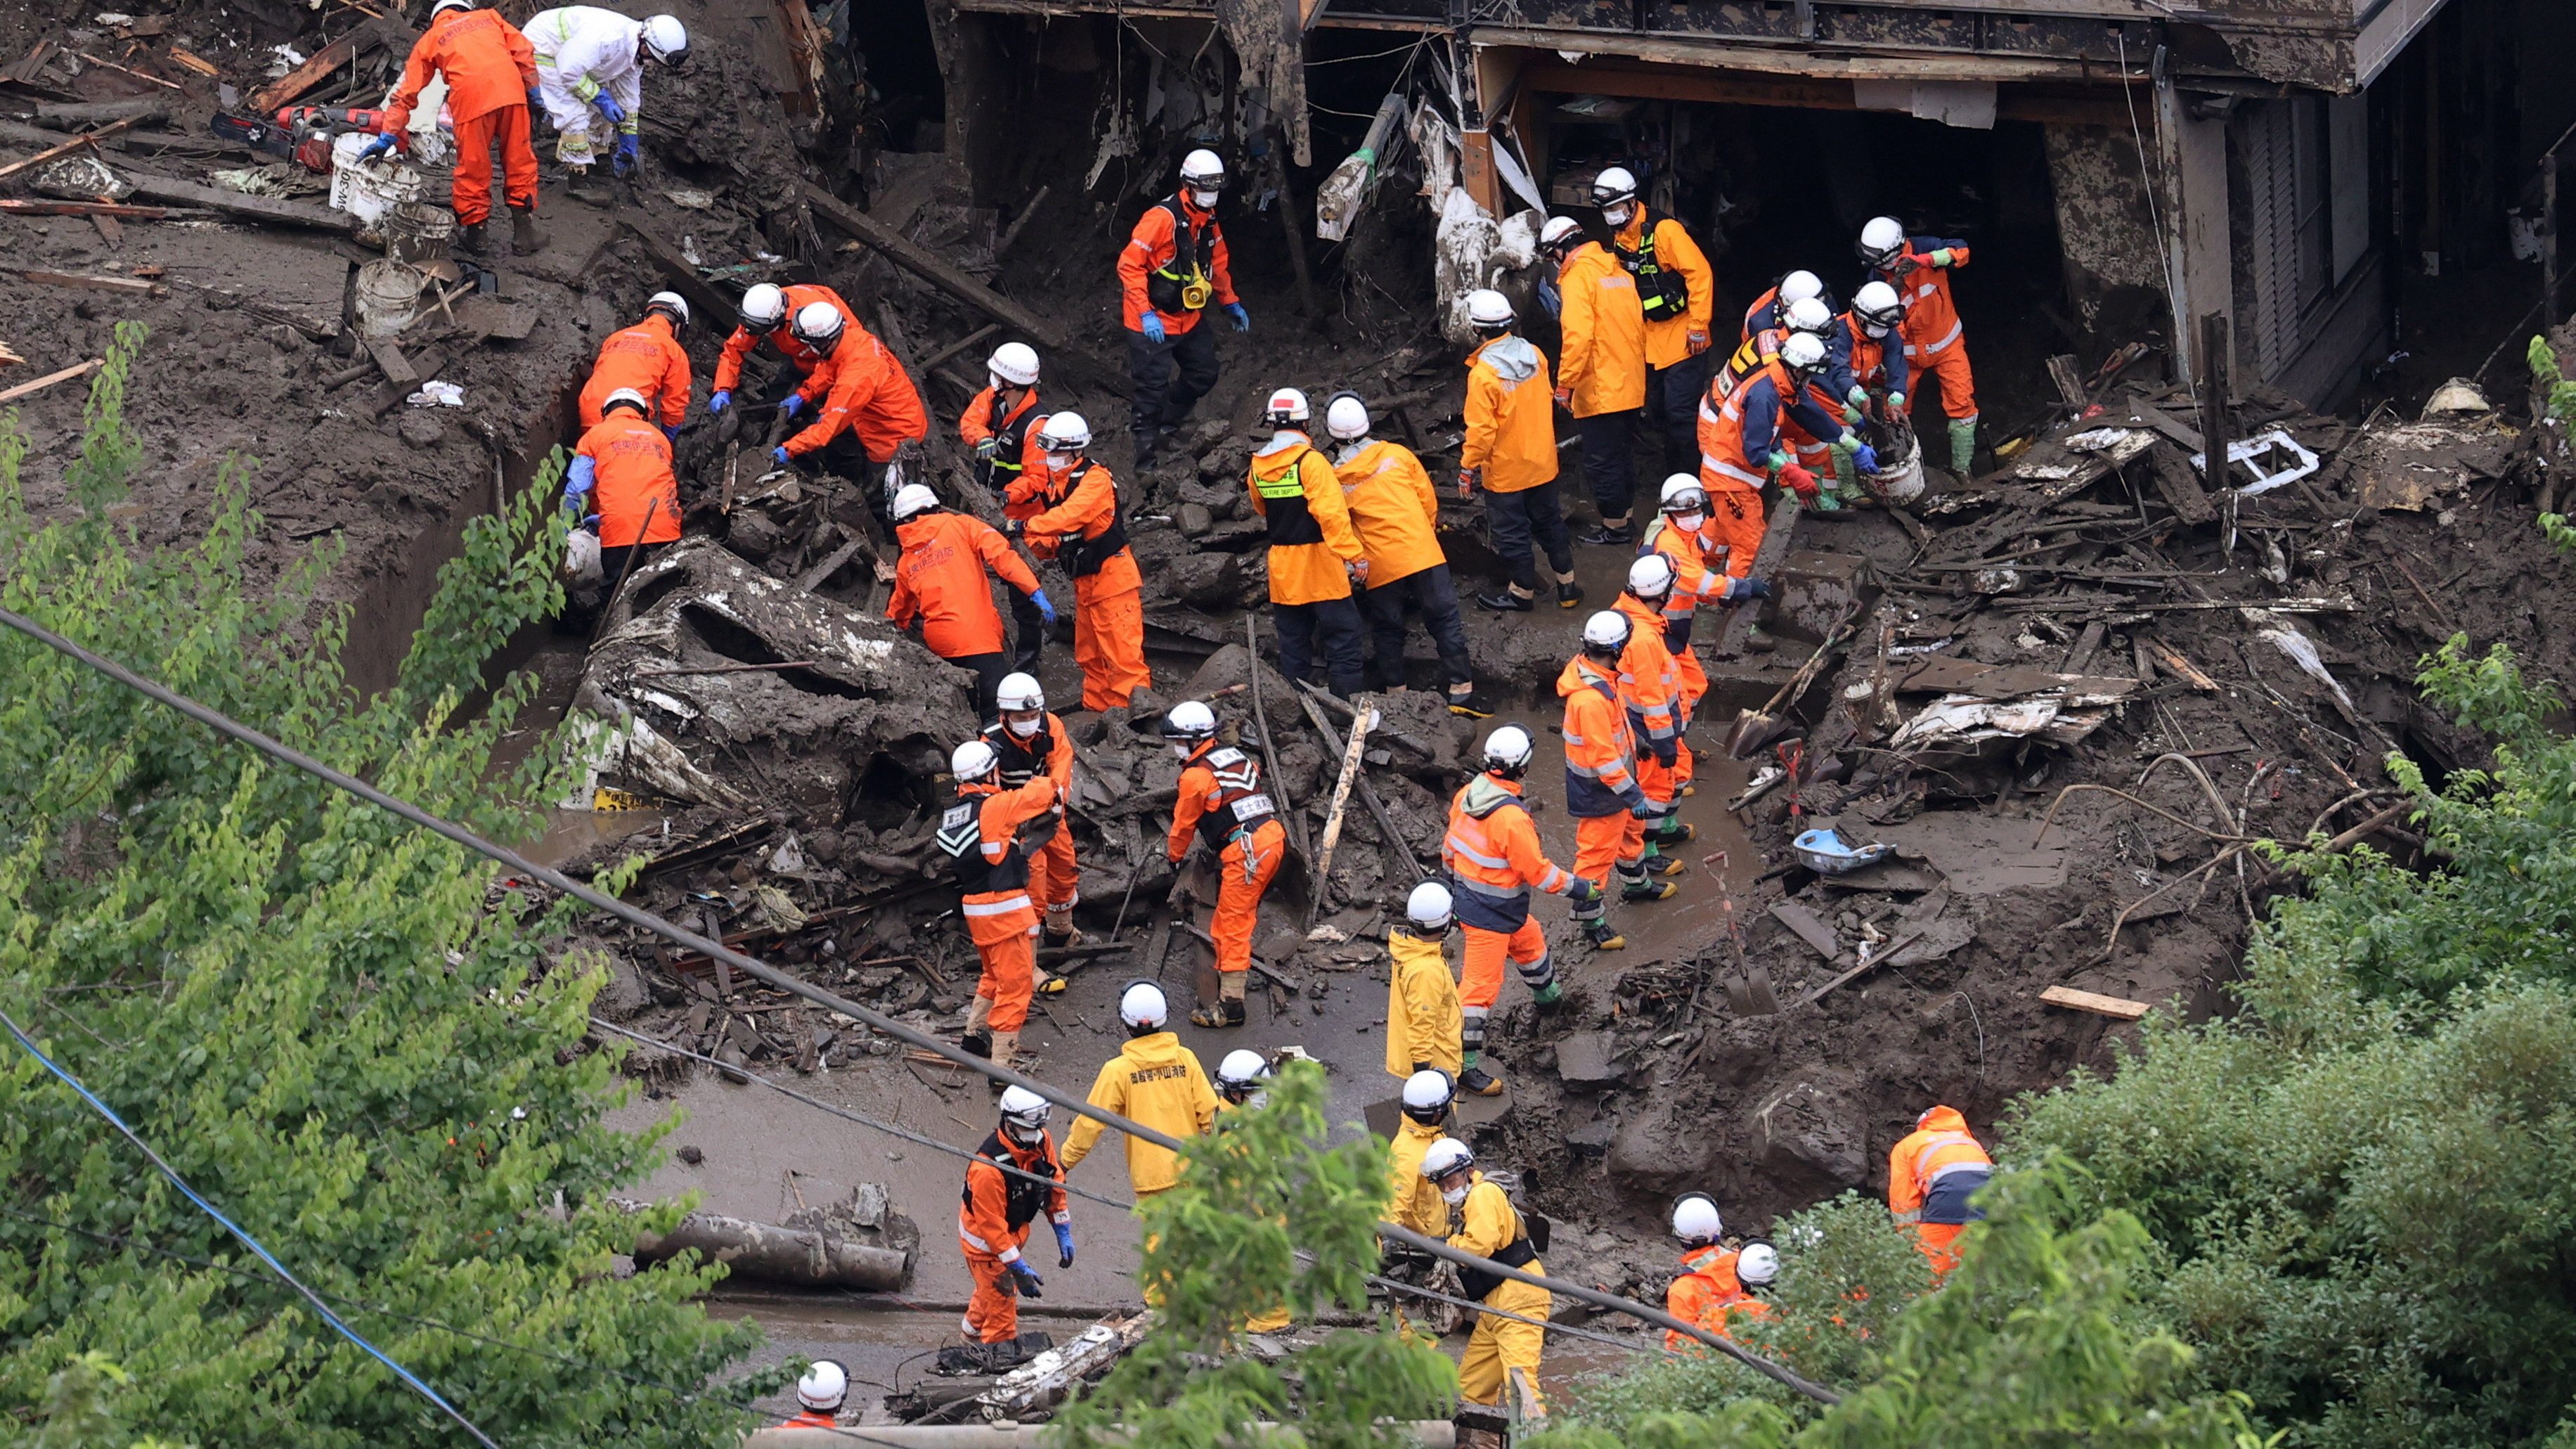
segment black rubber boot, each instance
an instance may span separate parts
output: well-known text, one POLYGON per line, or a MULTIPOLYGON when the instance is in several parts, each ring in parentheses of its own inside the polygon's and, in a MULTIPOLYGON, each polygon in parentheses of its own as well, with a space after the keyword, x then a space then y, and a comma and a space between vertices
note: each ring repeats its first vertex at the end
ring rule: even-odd
POLYGON ((1580 585, 1570 581, 1559 583, 1556 590, 1557 603, 1561 609, 1571 609, 1579 606, 1584 600, 1584 592, 1580 585))
POLYGON ((1520 594, 1507 588, 1492 593, 1473 596, 1473 600, 1478 606, 1494 612, 1531 612, 1535 605, 1534 596, 1520 594))

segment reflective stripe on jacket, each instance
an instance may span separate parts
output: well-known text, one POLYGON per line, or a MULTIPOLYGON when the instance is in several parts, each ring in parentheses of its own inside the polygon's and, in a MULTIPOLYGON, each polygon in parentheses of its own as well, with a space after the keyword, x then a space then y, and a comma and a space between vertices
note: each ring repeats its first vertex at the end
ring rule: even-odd
POLYGON ((1585 656, 1576 655, 1560 674, 1556 689, 1565 702, 1563 728, 1569 813, 1579 818, 1595 818, 1630 810, 1645 801, 1635 777, 1635 752, 1625 707, 1619 696, 1615 676, 1604 672, 1585 656))
POLYGON ((1531 888, 1562 895, 1574 877, 1547 858, 1521 796, 1521 784, 1481 772, 1454 796, 1442 850, 1443 864, 1455 883, 1454 910, 1462 923, 1484 930, 1508 933, 1518 930, 1528 915, 1531 888))
POLYGON ((1303 604, 1349 597, 1353 588, 1344 564, 1361 560, 1365 553, 1351 525, 1338 477, 1329 461, 1301 432, 1282 431, 1251 458, 1247 487, 1254 510, 1266 520, 1269 540, 1268 563, 1269 597, 1274 604, 1303 604))

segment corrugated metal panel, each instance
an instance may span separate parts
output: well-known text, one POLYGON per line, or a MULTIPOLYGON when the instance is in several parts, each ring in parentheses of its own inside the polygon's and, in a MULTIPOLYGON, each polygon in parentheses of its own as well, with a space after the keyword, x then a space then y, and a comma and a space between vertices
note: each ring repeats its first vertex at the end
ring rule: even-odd
POLYGON ((2270 379, 2296 355, 2300 341, 2300 261, 2295 102, 2274 100, 2239 107, 2238 141, 2246 177, 2248 264, 2253 294, 2250 308, 2240 313, 2239 330, 2252 347, 2261 375, 2270 379))

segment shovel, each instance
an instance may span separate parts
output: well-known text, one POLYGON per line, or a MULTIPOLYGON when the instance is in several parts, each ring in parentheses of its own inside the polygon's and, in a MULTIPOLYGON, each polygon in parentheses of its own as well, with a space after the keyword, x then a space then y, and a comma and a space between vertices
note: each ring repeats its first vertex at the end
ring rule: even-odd
POLYGON ((1776 691, 1759 710, 1741 710, 1726 739, 1726 752, 1730 758, 1743 759, 1788 728, 1782 717, 1795 706, 1822 671, 1833 650, 1850 637, 1855 630, 1858 607, 1857 602, 1795 674, 1776 691))
POLYGON ((1747 960, 1741 922, 1724 876, 1728 855, 1722 849, 1702 857, 1700 862, 1714 878, 1724 922, 1726 938, 1734 961, 1734 973, 1722 979, 1732 1010, 1740 1016, 1773 1015, 1781 1009, 1766 967, 1747 960))

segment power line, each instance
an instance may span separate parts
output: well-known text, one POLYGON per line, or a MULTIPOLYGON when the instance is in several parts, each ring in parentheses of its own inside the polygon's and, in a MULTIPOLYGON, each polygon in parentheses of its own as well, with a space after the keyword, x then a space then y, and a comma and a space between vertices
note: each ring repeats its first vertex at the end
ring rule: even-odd
MULTIPOLYGON (((0 622, 108 678, 241 743, 624 922, 722 962, 763 983, 854 1019, 885 1035, 1000 1082, 1023 1087, 1068 1110, 1173 1152, 1186 1150, 1182 1140, 1115 1113, 767 965, 728 946, 613 897, 305 755, 209 707, 140 676, 13 611, 0 609, 0 622)), ((1465 1267, 1549 1290, 1683 1334, 1822 1404, 1840 1403, 1842 1395, 1706 1329, 1639 1302, 1580 1284, 1532 1273, 1472 1253, 1391 1222, 1380 1221, 1377 1235, 1465 1267)))

